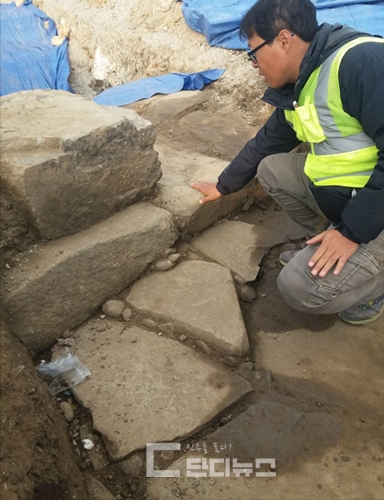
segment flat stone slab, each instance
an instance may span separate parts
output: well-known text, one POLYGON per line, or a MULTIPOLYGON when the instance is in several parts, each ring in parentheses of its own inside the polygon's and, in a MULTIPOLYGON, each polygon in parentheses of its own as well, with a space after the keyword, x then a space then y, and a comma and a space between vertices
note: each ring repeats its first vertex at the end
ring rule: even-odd
POLYGON ((259 271, 259 265, 262 259, 269 248, 283 242, 285 238, 281 233, 263 227, 236 221, 224 221, 206 230, 200 235, 195 238, 191 244, 195 249, 238 274, 248 281, 252 281, 256 279, 259 271))
POLYGON ((34 350, 39 350, 47 347, 67 329, 72 329, 87 319, 102 303, 125 288, 142 274, 152 261, 156 260, 176 240, 177 236, 171 214, 166 211, 144 202, 130 207, 85 231, 42 245, 32 253, 27 252, 19 256, 20 266, 12 271, 12 276, 2 280, 3 306, 5 316, 14 332, 26 346, 34 350))
POLYGON ((133 285, 132 290, 126 298, 130 305, 138 311, 146 314, 164 323, 173 322, 177 331, 205 342, 228 354, 243 355, 249 351, 249 343, 237 297, 235 287, 229 270, 217 264, 200 261, 188 261, 180 264, 170 271, 163 273, 157 273, 142 279, 133 285))
POLYGON ((127 328, 121 323, 111 320, 111 328, 101 333, 92 330, 92 322, 88 322, 76 332, 77 341, 75 351, 81 361, 88 366, 92 374, 91 378, 74 388, 74 393, 83 405, 91 410, 94 426, 103 436, 110 457, 114 460, 120 460, 135 450, 146 448, 146 443, 157 442, 166 442, 182 439, 203 428, 219 414, 251 390, 250 384, 245 380, 176 341, 163 338, 151 332, 134 327, 127 328))
MULTIPOLYGON (((250 499, 256 496, 246 489, 253 485, 255 489, 255 472, 268 472, 268 464, 256 468, 255 459, 275 459, 276 478, 281 474, 281 467, 290 465, 300 454, 320 453, 329 447, 335 446, 342 434, 342 426, 339 420, 324 412, 305 413, 297 409, 297 402, 289 398, 271 392, 239 416, 210 435, 200 440, 195 448, 185 454, 168 468, 180 471, 180 478, 174 479, 156 478, 149 487, 150 499, 170 498, 170 490, 184 490, 186 498, 191 499, 206 498, 218 500, 221 491, 225 491, 228 495, 221 498, 231 498, 234 490, 239 494, 239 486, 242 487, 242 494, 232 497, 238 499, 250 499), (222 478, 212 475, 210 467, 206 473, 207 479, 186 478, 186 459, 193 457, 205 460, 230 458, 230 468, 225 472, 224 463, 214 465, 214 472, 222 474, 222 478), (244 472, 234 481, 236 468, 232 466, 235 458, 243 466, 236 467, 244 472), (248 468, 248 477, 245 473, 248 468)), ((256 482, 261 489, 268 488, 273 485, 274 477, 268 480, 259 478, 256 482)), ((263 494, 263 498, 280 498, 280 495, 267 497, 263 494)))
POLYGON ((0 101, 3 126, 1 130, 2 158, 2 183, 21 212, 26 214, 35 231, 43 238, 54 239, 64 235, 75 233, 92 225, 147 195, 161 175, 160 163, 156 152, 153 147, 155 132, 153 125, 131 110, 100 106, 92 101, 64 91, 38 90, 15 93, 2 97, 0 101))
POLYGON ((221 197, 217 200, 200 206, 198 201, 204 196, 189 185, 193 182, 204 181, 217 183, 218 177, 229 163, 213 157, 203 155, 197 152, 173 147, 172 142, 161 137, 155 144, 155 148, 158 152, 160 157, 163 175, 158 183, 159 191, 152 203, 171 212, 174 216, 178 229, 185 233, 197 233, 208 227, 235 210, 243 206, 245 202, 252 194, 256 186, 255 178, 243 189, 233 194, 221 197))

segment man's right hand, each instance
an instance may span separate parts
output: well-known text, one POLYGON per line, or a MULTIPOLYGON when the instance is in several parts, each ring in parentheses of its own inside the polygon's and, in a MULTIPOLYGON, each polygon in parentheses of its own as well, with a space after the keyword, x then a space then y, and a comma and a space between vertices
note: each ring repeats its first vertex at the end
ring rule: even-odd
POLYGON ((204 204, 208 202, 213 201, 221 197, 223 195, 216 189, 216 184, 208 182, 193 182, 195 183, 191 183, 191 187, 201 192, 204 196, 199 202, 199 204, 204 204))

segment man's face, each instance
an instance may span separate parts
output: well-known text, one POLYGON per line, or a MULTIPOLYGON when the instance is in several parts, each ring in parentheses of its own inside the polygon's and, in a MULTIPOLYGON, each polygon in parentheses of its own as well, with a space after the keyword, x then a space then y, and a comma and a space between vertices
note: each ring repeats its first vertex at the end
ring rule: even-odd
MULTIPOLYGON (((271 88, 280 88, 290 82, 290 75, 289 60, 285 45, 284 38, 286 34, 282 31, 276 36, 270 44, 266 44, 262 46, 253 54, 256 56, 257 62, 252 62, 253 67, 259 69, 259 73, 265 80, 271 88)), ((249 49, 251 50, 259 46, 265 42, 265 40, 255 33, 248 40, 249 49)))

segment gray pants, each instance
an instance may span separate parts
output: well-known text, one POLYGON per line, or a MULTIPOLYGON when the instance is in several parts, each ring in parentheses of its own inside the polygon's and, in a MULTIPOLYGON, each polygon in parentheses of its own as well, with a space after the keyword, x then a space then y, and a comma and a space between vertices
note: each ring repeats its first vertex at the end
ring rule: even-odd
MULTIPOLYGON (((313 276, 308 264, 319 245, 308 246, 299 252, 282 270, 278 279, 278 287, 283 296, 289 304, 297 310, 322 314, 330 314, 339 312, 352 306, 372 300, 384 293, 384 230, 376 239, 367 244, 361 244, 358 249, 349 259, 339 274, 335 276, 331 269, 325 277, 313 276)), ((258 179, 262 186, 287 213, 293 219, 305 228, 309 238, 325 230, 329 225, 316 203, 309 188, 309 178, 304 174, 305 154, 284 153, 269 156, 260 163, 258 170, 258 179)))

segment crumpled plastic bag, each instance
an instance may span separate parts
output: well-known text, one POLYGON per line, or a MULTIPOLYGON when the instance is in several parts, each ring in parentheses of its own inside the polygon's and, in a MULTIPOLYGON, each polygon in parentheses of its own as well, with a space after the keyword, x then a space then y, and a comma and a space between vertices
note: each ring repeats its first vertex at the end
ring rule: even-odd
POLYGON ((36 368, 39 374, 45 378, 52 380, 49 386, 50 393, 54 396, 61 392, 72 388, 90 377, 91 373, 88 367, 82 363, 80 361, 77 356, 72 354, 68 349, 66 349, 67 355, 64 357, 48 363, 42 363, 36 368))

